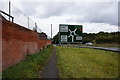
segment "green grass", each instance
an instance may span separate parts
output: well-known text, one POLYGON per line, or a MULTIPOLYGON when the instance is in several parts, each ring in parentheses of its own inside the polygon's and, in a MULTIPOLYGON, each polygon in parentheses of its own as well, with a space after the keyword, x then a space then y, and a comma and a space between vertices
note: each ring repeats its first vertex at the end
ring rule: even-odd
POLYGON ((48 46, 47 48, 37 53, 32 55, 28 55, 26 59, 24 60, 12 67, 10 67, 2 72, 2 77, 5 78, 39 78, 40 76, 40 71, 43 67, 48 59, 51 55, 53 46, 48 46))
POLYGON ((57 46, 57 66, 59 70, 59 77, 62 78, 117 78, 118 76, 118 57, 119 53, 118 53, 107 51, 93 49, 83 48, 77 48, 63 47, 57 46))

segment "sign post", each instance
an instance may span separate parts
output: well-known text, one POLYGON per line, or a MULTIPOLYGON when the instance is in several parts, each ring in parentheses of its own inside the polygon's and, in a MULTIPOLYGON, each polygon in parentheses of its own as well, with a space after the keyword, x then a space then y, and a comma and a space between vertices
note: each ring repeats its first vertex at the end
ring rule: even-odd
POLYGON ((60 24, 59 27, 59 42, 60 44, 67 43, 82 43, 82 25, 70 25, 64 24, 60 24))

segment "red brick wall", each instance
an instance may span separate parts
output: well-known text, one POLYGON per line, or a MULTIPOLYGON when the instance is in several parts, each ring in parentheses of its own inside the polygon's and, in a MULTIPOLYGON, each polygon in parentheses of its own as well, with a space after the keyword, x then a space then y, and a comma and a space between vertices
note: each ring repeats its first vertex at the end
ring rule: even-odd
POLYGON ((27 54, 33 54, 35 53, 41 49, 43 49, 43 47, 47 47, 46 46, 51 44, 51 41, 49 40, 45 40, 39 39, 39 35, 35 32, 19 25, 15 24, 5 20, 2 20, 2 68, 3 70, 20 62, 21 60, 25 59, 27 54))
POLYGON ((1 63, 0 68, 0 73, 2 70, 2 24, 0 19, 0 65, 1 63))

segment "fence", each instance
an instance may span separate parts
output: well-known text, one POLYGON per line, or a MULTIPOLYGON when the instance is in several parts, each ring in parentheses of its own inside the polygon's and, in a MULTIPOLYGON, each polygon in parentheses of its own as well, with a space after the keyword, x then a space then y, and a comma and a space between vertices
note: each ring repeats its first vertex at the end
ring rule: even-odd
POLYGON ((0 6, 0 11, 1 15, 7 19, 8 20, 18 24, 27 28, 28 28, 32 30, 37 30, 37 32, 41 33, 42 32, 40 28, 39 29, 40 26, 36 23, 38 22, 35 22, 32 18, 25 14, 23 13, 25 12, 23 12, 14 5, 14 4, 9 1, 5 2, 2 2, 2 6, 0 6))

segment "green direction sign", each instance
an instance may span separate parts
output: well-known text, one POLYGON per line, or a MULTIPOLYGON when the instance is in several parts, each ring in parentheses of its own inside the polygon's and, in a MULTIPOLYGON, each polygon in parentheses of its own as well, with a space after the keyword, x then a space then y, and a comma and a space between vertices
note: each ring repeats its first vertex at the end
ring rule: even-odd
POLYGON ((82 41, 82 25, 72 25, 60 24, 59 27, 59 42, 62 43, 81 43, 82 41))

